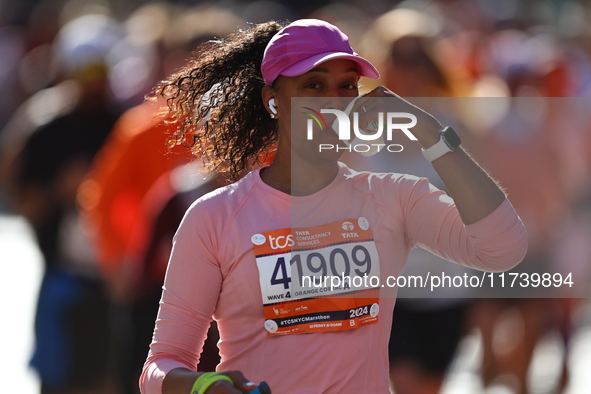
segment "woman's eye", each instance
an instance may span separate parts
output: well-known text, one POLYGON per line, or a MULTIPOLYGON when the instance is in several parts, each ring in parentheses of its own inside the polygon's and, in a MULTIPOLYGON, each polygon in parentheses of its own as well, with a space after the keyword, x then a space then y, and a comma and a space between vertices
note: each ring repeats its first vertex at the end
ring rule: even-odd
POLYGON ((357 85, 355 84, 345 84, 344 86, 343 84, 343 88, 347 89, 348 90, 354 90, 358 89, 357 85))
POLYGON ((312 82, 314 83, 310 83, 306 85, 305 84, 305 88, 316 89, 320 88, 320 84, 318 83, 312 82))

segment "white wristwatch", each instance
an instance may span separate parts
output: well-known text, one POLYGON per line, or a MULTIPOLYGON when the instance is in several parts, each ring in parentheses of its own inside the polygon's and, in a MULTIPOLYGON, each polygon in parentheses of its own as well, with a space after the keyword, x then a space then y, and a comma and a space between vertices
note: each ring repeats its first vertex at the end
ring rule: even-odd
POLYGON ((452 128, 448 126, 440 133, 440 139, 437 143, 430 147, 426 149, 421 149, 424 156, 430 163, 447 153, 455 150, 461 143, 460 138, 452 128))

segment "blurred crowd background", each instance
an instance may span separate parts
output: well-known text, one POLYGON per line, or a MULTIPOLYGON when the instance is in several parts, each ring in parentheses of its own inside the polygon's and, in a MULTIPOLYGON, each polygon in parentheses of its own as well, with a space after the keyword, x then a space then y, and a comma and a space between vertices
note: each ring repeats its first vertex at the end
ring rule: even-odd
MULTIPOLYGON (((324 19, 340 27, 349 37, 354 49, 375 64, 383 75, 380 81, 362 81, 365 92, 381 83, 405 98, 440 98, 443 105, 432 110, 439 119, 456 126, 467 148, 504 187, 528 229, 530 248, 521 270, 530 273, 572 272, 577 283, 588 284, 591 272, 591 3, 581 0, 472 0, 228 1, 210 2, 186 1, 150 2, 139 0, 0 0, 0 169, 0 218, 22 217, 31 230, 43 264, 35 321, 35 346, 30 358, 43 394, 72 393, 138 393, 137 381, 150 341, 172 236, 188 204, 226 181, 216 175, 203 176, 185 148, 166 146, 171 129, 156 112, 162 103, 143 101, 154 85, 183 64, 199 43, 222 37, 239 28, 267 20, 324 19)), ((479 298, 473 293, 462 293, 448 299, 398 300, 390 352, 393 390, 399 394, 440 393, 462 339, 477 332, 481 353, 478 364, 479 383, 470 392, 524 393, 589 392, 591 386, 574 390, 570 376, 571 338, 590 324, 584 319, 589 294, 561 294, 555 298, 479 298), (561 345, 557 378, 550 384, 536 385, 529 374, 535 349, 547 335, 555 335, 561 345)), ((418 150, 405 142, 405 152, 394 154, 381 153, 370 159, 354 154, 344 158, 357 169, 404 172, 428 177, 436 186, 444 187, 418 150)), ((411 255, 409 269, 419 270, 447 263, 418 250, 411 255)), ((203 370, 213 370, 217 362, 214 324, 200 364, 203 370)), ((8 260, 0 250, 0 265, 19 265, 19 258, 8 260)))

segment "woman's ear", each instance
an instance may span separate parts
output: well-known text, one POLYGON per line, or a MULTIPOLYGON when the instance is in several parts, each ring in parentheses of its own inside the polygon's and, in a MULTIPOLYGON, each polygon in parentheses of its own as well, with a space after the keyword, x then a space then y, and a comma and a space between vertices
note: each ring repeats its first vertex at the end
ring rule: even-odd
POLYGON ((266 109, 267 109, 271 118, 275 118, 277 114, 277 105, 275 102, 275 96, 274 98, 275 93, 273 89, 269 86, 265 86, 262 91, 262 99, 266 109))

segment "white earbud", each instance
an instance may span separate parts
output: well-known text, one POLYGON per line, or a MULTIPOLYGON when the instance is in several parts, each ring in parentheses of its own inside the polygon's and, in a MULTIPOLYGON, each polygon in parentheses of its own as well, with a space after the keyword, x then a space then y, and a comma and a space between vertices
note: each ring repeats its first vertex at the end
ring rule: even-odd
POLYGON ((273 114, 273 115, 277 115, 277 111, 274 98, 273 98, 269 100, 268 103, 270 109, 273 114))

